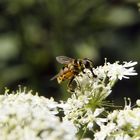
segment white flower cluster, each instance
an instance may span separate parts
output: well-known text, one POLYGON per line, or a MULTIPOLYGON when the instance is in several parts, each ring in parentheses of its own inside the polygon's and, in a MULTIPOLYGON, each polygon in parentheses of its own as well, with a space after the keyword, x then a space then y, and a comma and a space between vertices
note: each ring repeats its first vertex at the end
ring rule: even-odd
MULTIPOLYGON (((60 103, 55 102, 53 98, 49 99, 37 95, 33 95, 30 90, 30 92, 26 92, 26 90, 20 90, 13 94, 8 94, 7 91, 4 95, 0 95, 0 140, 47 140, 78 140, 76 135, 81 133, 81 130, 83 130, 84 134, 88 131, 93 132, 94 140, 134 140, 140 140, 140 99, 137 102, 138 107, 132 109, 130 103, 125 105, 125 108, 122 110, 115 110, 107 115, 106 108, 104 108, 113 105, 105 99, 112 93, 112 88, 117 80, 124 78, 128 79, 129 76, 138 75, 135 71, 133 66, 137 64, 137 62, 124 62, 122 65, 117 62, 112 64, 105 62, 105 65, 94 68, 92 70, 86 69, 77 76, 75 77, 76 87, 74 88, 74 92, 68 100, 60 103), (64 117, 62 117, 62 122, 58 114, 61 113, 64 112, 64 117)), ((79 136, 81 140, 90 140, 90 138, 83 138, 87 136, 79 136)))
MULTIPOLYGON (((95 133, 95 139, 93 140, 140 140, 140 107, 131 108, 131 104, 127 105, 124 106, 126 107, 122 110, 115 110, 107 116, 108 122, 105 124, 100 126, 100 131, 95 133)), ((139 100, 136 101, 139 102, 139 100)))
POLYGON ((66 103, 61 104, 60 108, 61 107, 62 107, 64 111, 64 115, 66 115, 62 118, 65 120, 69 120, 73 122, 76 126, 78 128, 82 128, 86 123, 87 128, 90 130, 92 130, 94 123, 97 123, 99 125, 103 123, 104 122, 106 122, 106 119, 105 118, 101 118, 97 117, 104 111, 104 108, 94 108, 94 105, 93 108, 90 108, 90 104, 88 107, 89 100, 88 102, 89 99, 85 99, 87 98, 86 96, 82 96, 76 97, 74 93, 71 98, 68 99, 66 103))
POLYGON ((93 72, 87 69, 84 70, 84 74, 82 71, 75 79, 77 86, 74 92, 71 97, 66 102, 62 102, 61 107, 63 108, 64 112, 65 115, 63 119, 72 121, 78 128, 83 128, 83 126, 90 130, 95 130, 93 129, 95 125, 101 126, 108 120, 104 117, 104 114, 105 106, 109 106, 112 104, 105 101, 105 100, 108 95, 110 95, 111 91, 112 91, 112 87, 117 80, 121 80, 123 78, 129 78, 129 76, 138 75, 135 71, 133 66, 137 64, 137 62, 124 62, 122 66, 119 62, 117 62, 113 64, 107 63, 105 62, 104 66, 100 66, 96 68, 93 68, 93 72))
POLYGON ((37 95, 32 95, 31 92, 25 93, 25 91, 20 91, 20 90, 15 94, 10 94, 0 95, 0 140, 52 140, 75 140, 77 139, 75 135, 76 133, 76 129, 72 123, 67 121, 65 121, 61 122, 59 118, 59 117, 55 115, 58 113, 57 108, 58 104, 52 99, 54 98, 48 99, 44 97, 40 97, 37 95))
POLYGON ((119 79, 119 80, 123 80, 121 79, 124 78, 129 79, 129 76, 134 76, 138 74, 135 71, 133 66, 137 64, 137 62, 131 62, 133 61, 127 62, 123 62, 123 64, 119 64, 119 61, 116 62, 112 64, 108 62, 107 63, 105 62, 104 66, 100 66, 93 70, 96 76, 97 74, 98 78, 103 79, 108 78, 110 79, 108 79, 111 84, 115 82, 119 79))

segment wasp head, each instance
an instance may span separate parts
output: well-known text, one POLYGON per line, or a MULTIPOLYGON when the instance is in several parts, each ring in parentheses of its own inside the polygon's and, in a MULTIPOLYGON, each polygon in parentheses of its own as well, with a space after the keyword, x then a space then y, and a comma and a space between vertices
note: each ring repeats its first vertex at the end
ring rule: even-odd
POLYGON ((87 68, 92 68, 93 67, 93 63, 90 59, 86 58, 83 59, 83 63, 86 69, 87 68))

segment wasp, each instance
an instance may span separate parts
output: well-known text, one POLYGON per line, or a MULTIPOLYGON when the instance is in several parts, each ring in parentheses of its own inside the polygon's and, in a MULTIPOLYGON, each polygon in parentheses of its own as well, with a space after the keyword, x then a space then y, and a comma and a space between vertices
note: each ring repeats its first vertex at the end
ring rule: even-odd
POLYGON ((62 81, 69 80, 68 86, 69 88, 71 84, 74 79, 80 72, 84 72, 85 67, 86 68, 89 69, 92 73, 93 75, 92 67, 93 69, 93 61, 91 61, 91 60, 87 58, 81 59, 76 59, 65 56, 57 56, 56 58, 57 62, 60 62, 58 63, 65 65, 60 70, 58 74, 51 78, 51 80, 57 79, 58 83, 61 83, 62 81))

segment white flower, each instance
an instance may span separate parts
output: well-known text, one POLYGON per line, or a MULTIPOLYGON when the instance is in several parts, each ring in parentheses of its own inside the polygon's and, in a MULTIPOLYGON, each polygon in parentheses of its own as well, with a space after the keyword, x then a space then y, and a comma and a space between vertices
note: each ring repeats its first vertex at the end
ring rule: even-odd
MULTIPOLYGON (((117 62, 116 62, 112 64, 108 62, 104 62, 106 63, 102 66, 97 67, 92 69, 94 74, 97 76, 95 77, 90 70, 86 69, 84 69, 84 73, 81 72, 75 79, 75 80, 77 83, 77 87, 75 91, 75 93, 79 95, 80 94, 90 94, 91 92, 95 95, 97 91, 98 90, 102 88, 102 94, 104 94, 105 98, 111 93, 111 89, 114 84, 118 79, 121 80, 124 78, 129 79, 129 76, 134 76, 138 74, 135 71, 133 66, 137 64, 137 62, 131 62, 133 61, 127 62, 123 62, 123 64, 119 64, 118 60, 117 62)), ((97 94, 99 94, 98 92, 97 94)))
MULTIPOLYGON (((74 80, 76 81, 77 85, 77 86, 74 90, 74 92, 71 97, 66 102, 62 102, 61 107, 59 107, 63 109, 65 115, 63 119, 72 121, 78 128, 83 128, 81 127, 85 126, 90 130, 94 131, 94 125, 103 126, 101 125, 109 119, 102 116, 105 105, 106 106, 112 105, 104 100, 111 94, 112 90, 112 88, 117 80, 121 80, 123 78, 129 78, 129 76, 132 76, 137 74, 135 71, 133 66, 137 64, 137 62, 133 62, 129 61, 131 62, 124 62, 123 64, 119 64, 119 62, 116 62, 112 64, 108 63, 110 62, 105 62, 105 64, 96 68, 93 68, 92 71, 88 69, 84 69, 84 72, 78 73, 80 74, 76 76, 74 80)), ((117 118, 118 114, 117 113, 119 112, 114 112, 110 117, 112 120, 116 118, 117 118)), ((120 123, 120 125, 124 125, 122 124, 126 122, 122 119, 118 119, 120 123)), ((118 115, 121 115, 120 111, 118 115)))
POLYGON ((122 80, 122 78, 130 79, 129 78, 129 76, 133 76, 138 74, 136 73, 133 66, 137 64, 137 62, 133 62, 129 61, 131 62, 124 62, 124 64, 122 65, 118 63, 120 62, 117 62, 113 64, 107 63, 108 71, 108 77, 112 78, 110 79, 113 80, 117 79, 122 80))
POLYGON ((94 137, 96 138, 93 140, 105 140, 107 136, 110 136, 110 133, 116 130, 116 124, 114 123, 107 123, 109 124, 100 126, 100 131, 95 133, 94 137))
MULTIPOLYGON (((132 139, 128 134, 120 133, 118 134, 114 135, 116 136, 111 137, 111 136, 106 139, 108 140, 132 140, 132 139)), ((135 140, 136 140, 136 139, 135 138, 135 140)))
POLYGON ((139 140, 140 138, 140 107, 131 108, 130 105, 131 104, 130 101, 128 105, 126 104, 123 110, 115 110, 107 116, 108 120, 109 121, 105 123, 107 124, 102 124, 100 128, 100 131, 96 132, 94 136, 95 136, 95 140, 139 140))
POLYGON ((114 110, 112 113, 108 114, 108 119, 112 121, 115 120, 116 120, 117 116, 119 113, 119 111, 118 110, 114 110))
POLYGON ((118 61, 116 62, 112 64, 108 63, 110 62, 105 63, 105 65, 104 66, 100 66, 95 69, 95 67, 93 70, 96 75, 100 77, 98 78, 105 78, 107 75, 110 79, 111 80, 121 79, 120 80, 123 78, 127 78, 128 80, 129 76, 133 76, 138 74, 135 71, 133 66, 137 64, 137 62, 131 62, 133 61, 127 62, 123 62, 124 64, 122 65, 121 63, 120 65, 118 61))
POLYGON ((140 106, 140 100, 139 98, 136 102, 137 105, 140 106))
POLYGON ((37 95, 32 95, 31 92, 26 93, 26 91, 19 91, 15 94, 10 94, 0 95, 0 139, 3 140, 17 140, 15 139, 22 140, 52 140, 72 140, 72 139, 76 140, 76 134, 77 130, 71 122, 67 121, 65 121, 61 122, 58 116, 56 116, 58 113, 57 107, 59 106, 57 102, 55 102, 53 98, 49 99, 48 99, 44 97, 40 97, 36 94, 37 95))
POLYGON ((100 118, 99 116, 104 110, 104 108, 96 108, 96 110, 94 112, 90 110, 88 110, 86 114, 84 116, 85 122, 89 123, 87 124, 87 128, 90 130, 94 129, 93 128, 94 123, 98 124, 100 126, 105 122, 107 122, 107 119, 105 118, 100 118))

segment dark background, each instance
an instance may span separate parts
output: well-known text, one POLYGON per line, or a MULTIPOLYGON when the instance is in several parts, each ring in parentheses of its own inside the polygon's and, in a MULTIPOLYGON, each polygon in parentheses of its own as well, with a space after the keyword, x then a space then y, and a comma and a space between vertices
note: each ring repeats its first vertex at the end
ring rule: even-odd
MULTIPOLYGON (((39 92, 39 94, 48 97, 53 96, 56 100, 61 99, 66 99, 69 95, 66 90, 66 84, 58 85, 56 80, 50 82, 50 78, 57 74, 61 66, 61 65, 56 62, 55 57, 60 55, 64 55, 75 58, 89 58, 93 60, 95 67, 104 64, 104 58, 106 57, 109 62, 122 61, 140 61, 140 14, 137 2, 136 0, 20 0, 0 0, 0 92, 4 92, 4 87, 8 87, 10 90, 14 90, 18 89, 18 85, 25 86, 29 89, 39 92)), ((129 97, 134 101, 140 97, 140 75, 133 77, 129 80, 125 80, 119 81, 113 89, 113 92, 110 97, 112 99, 117 103, 124 102, 124 96, 129 97)), ((136 67, 136 70, 139 74, 140 66, 139 63, 136 67)))

